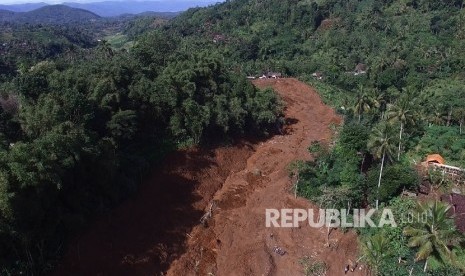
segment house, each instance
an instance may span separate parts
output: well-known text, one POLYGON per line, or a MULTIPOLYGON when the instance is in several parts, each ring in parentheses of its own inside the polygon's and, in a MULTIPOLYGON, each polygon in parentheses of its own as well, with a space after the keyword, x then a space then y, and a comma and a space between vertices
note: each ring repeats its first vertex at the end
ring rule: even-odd
POLYGON ((320 72, 315 72, 311 75, 316 79, 321 80, 323 79, 323 74, 320 72))
POLYGON ((254 80, 252 79, 256 79, 256 77, 254 76, 247 76, 247 79, 254 80))
POLYGON ((442 202, 446 202, 451 205, 451 209, 450 210, 451 214, 454 218, 454 219, 457 229, 463 233, 465 233, 465 195, 463 195, 455 193, 445 195, 441 196, 441 200, 442 202))
POLYGON ((213 40, 214 43, 218 43, 224 41, 225 41, 225 36, 220 34, 216 34, 213 39, 213 40))
POLYGON ((425 161, 428 165, 432 163, 438 164, 445 165, 445 160, 441 155, 437 154, 431 154, 427 156, 425 161))
POLYGON ((281 78, 282 76, 282 74, 278 72, 268 72, 267 75, 268 78, 275 78, 273 79, 281 78))
POLYGON ((446 164, 445 160, 441 155, 437 154, 431 154, 426 157, 426 160, 421 164, 426 168, 430 168, 441 171, 451 177, 461 177, 465 175, 465 170, 462 169, 458 167, 447 165, 446 164))
POLYGON ((366 74, 368 68, 366 64, 362 63, 358 63, 355 68, 354 73, 355 76, 363 74, 366 74))

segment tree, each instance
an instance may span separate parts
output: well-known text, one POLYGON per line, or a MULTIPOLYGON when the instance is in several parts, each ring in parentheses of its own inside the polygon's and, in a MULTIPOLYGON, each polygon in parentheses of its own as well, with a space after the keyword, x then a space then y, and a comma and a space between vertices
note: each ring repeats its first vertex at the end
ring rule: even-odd
POLYGON ((379 103, 376 98, 375 98, 361 85, 359 85, 357 93, 357 98, 354 107, 353 106, 354 113, 358 115, 358 122, 360 123, 362 114, 368 112, 373 108, 379 106, 379 103))
POLYGON ((459 123, 459 126, 460 134, 462 134, 462 127, 465 121, 465 108, 459 108, 454 110, 453 109, 452 115, 455 120, 459 123))
POLYGON ((110 135, 117 141, 121 143, 128 140, 132 139, 137 131, 137 116, 135 111, 131 110, 120 110, 112 116, 111 120, 107 121, 107 128, 110 135))
MULTIPOLYGON (((415 190, 419 184, 419 180, 417 172, 414 168, 404 164, 400 163, 394 163, 396 164, 385 165, 383 171, 382 180, 383 178, 383 185, 379 189, 377 195, 376 193, 377 199, 381 202, 387 202, 399 195, 404 190, 415 190)), ((373 168, 367 172, 367 187, 374 189, 377 185, 379 178, 379 172, 377 168, 373 168)), ((368 201, 375 200, 374 195, 368 195, 368 201)))
POLYGON ((99 45, 98 49, 101 53, 101 55, 105 58, 110 59, 114 56, 114 52, 109 42, 105 40, 101 40, 99 45))
MULTIPOLYGON (((375 127, 368 142, 368 147, 376 158, 381 159, 381 164, 377 187, 378 191, 377 193, 379 194, 379 189, 381 185, 383 170, 385 163, 386 159, 391 160, 394 150, 394 140, 392 137, 392 131, 389 124, 383 123, 375 127)), ((379 197, 377 197, 376 204, 376 208, 378 208, 379 201, 379 197)))
POLYGON ((465 105, 463 101, 457 100, 465 97, 465 86, 462 80, 456 79, 441 79, 434 81, 421 93, 428 96, 424 99, 428 112, 435 111, 434 121, 438 121, 438 123, 444 123, 448 127, 452 122, 454 120, 460 124, 463 122, 463 109, 465 109, 465 105))
POLYGON ((406 125, 411 123, 411 124, 415 123, 416 115, 413 110, 409 96, 398 101, 398 103, 394 105, 389 105, 388 110, 388 120, 392 122, 399 122, 400 124, 399 137, 397 157, 397 160, 400 160, 401 149, 402 145, 402 136, 406 125))
POLYGON ((364 258, 369 265, 374 275, 378 275, 378 271, 384 259, 388 257, 392 254, 389 239, 381 232, 380 232, 372 236, 362 243, 362 250, 363 254, 362 258, 364 258))
POLYGON ((416 209, 414 217, 416 220, 413 224, 404 228, 403 235, 410 237, 408 243, 409 247, 413 247, 418 248, 415 258, 415 261, 425 260, 424 272, 426 271, 428 262, 431 258, 435 258, 443 264, 452 265, 464 269, 464 266, 458 263, 455 254, 452 250, 453 246, 458 246, 460 242, 465 238, 457 232, 453 220, 448 213, 451 206, 438 201, 431 201, 429 202, 419 202, 416 209))

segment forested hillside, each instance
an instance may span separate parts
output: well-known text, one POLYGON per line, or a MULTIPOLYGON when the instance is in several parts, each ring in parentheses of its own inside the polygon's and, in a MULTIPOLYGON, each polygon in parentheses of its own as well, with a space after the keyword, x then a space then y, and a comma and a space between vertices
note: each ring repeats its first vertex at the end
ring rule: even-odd
POLYGON ((135 39, 142 34, 152 29, 163 25, 176 14, 169 13, 151 13, 134 16, 130 15, 107 19, 101 18, 94 22, 80 22, 76 25, 76 17, 64 18, 58 14, 53 13, 54 19, 49 22, 45 21, 46 16, 36 10, 35 15, 39 14, 40 20, 45 20, 41 23, 35 24, 24 24, 16 21, 0 23, 0 80, 6 80, 17 75, 37 63, 47 59, 57 59, 61 62, 73 62, 84 59, 92 58, 91 52, 95 51, 97 47, 112 47, 112 51, 120 51, 126 43, 132 45, 135 39), (51 24, 51 22, 61 22, 58 24, 51 24))
POLYGON ((48 24, 79 23, 83 23, 90 22, 98 20, 101 17, 89 11, 81 9, 73 8, 63 5, 52 5, 50 6, 46 6, 27 12, 13 12, 1 10, 0 22, 30 23, 31 24, 48 24))
MULTIPOLYGON (((149 19, 139 19, 125 26, 123 32, 132 45, 118 50, 102 38, 95 37, 94 28, 84 25, 88 29, 48 26, 6 25, 12 31, 2 32, 0 53, 0 266, 5 274, 38 274, 50 271, 70 236, 86 224, 92 216, 104 213, 136 191, 147 169, 167 152, 185 146, 223 141, 245 134, 266 135, 279 125, 280 101, 272 90, 257 90, 246 80, 245 75, 259 75, 271 71, 298 77, 311 83, 346 119, 333 149, 327 149, 316 143, 310 147, 317 160, 298 164, 301 182, 296 192, 323 206, 345 206, 348 202, 355 207, 390 205, 400 211, 412 206, 396 197, 405 189, 416 189, 420 181, 410 163, 419 161, 428 153, 439 152, 453 165, 465 166, 465 153, 462 126, 465 119, 465 86, 463 70, 465 66, 465 14, 462 1, 404 0, 304 0, 233 0, 207 8, 189 10, 167 23, 149 19), (24 29, 38 39, 19 38, 24 29)), ((421 270, 414 248, 410 248, 401 232, 395 232, 385 244, 400 250, 412 269, 421 270)), ((390 265, 399 255, 390 254, 383 261, 375 258, 371 264, 391 275, 404 275, 407 270, 390 265)), ((460 274, 461 266, 453 266, 448 258, 439 258, 433 264, 433 275, 460 274)), ((387 233, 362 233, 367 240, 387 233)), ((453 250, 463 258, 463 248, 458 247, 453 250)))
POLYGON ((277 97, 272 90, 259 91, 240 74, 234 73, 225 66, 220 55, 206 50, 193 52, 183 47, 186 43, 182 36, 171 37, 159 31, 148 32, 141 36, 130 51, 113 49, 106 41, 98 41, 92 36, 78 28, 8 25, 11 31, 3 32, 2 57, 8 56, 3 66, 0 89, 0 273, 8 275, 48 273, 65 247, 68 238, 87 223, 89 218, 104 213, 134 193, 148 170, 168 152, 183 147, 199 144, 222 143, 245 134, 266 135, 275 130, 281 106, 277 97))
POLYGON ((465 193, 463 186, 432 171, 418 173, 418 164, 429 154, 438 153, 445 157, 447 164, 465 168, 465 142, 463 131, 465 112, 465 77, 463 70, 465 63, 465 13, 462 1, 383 1, 359 0, 349 1, 331 0, 309 1, 256 1, 236 0, 208 9, 191 10, 178 17, 166 29, 170 32, 189 37, 191 50, 210 47, 225 56, 226 63, 233 70, 256 76, 271 71, 299 77, 314 85, 329 103, 336 107, 346 120, 344 126, 338 130, 338 138, 330 149, 318 143, 311 144, 310 150, 317 160, 310 162, 299 162, 292 165, 299 180, 294 188, 297 193, 324 208, 361 208, 387 206, 399 217, 411 210, 433 214, 430 221, 423 224, 409 225, 404 220, 396 231, 389 228, 360 230, 361 257, 375 275, 418 275, 426 271, 427 275, 462 275, 465 270, 464 236, 456 230, 451 217, 437 222, 439 216, 447 217, 447 208, 439 203, 419 205, 415 210, 415 201, 400 196, 404 190, 416 193, 427 186, 433 194, 465 193), (420 235, 423 227, 436 227, 442 237, 435 241, 420 235))
MULTIPOLYGON (((417 107, 424 116, 419 125, 449 125, 461 126, 463 122, 462 110, 465 106, 459 99, 463 99, 465 54, 463 46, 465 39, 465 12, 462 8, 464 1, 373 1, 369 0, 340 1, 336 0, 306 1, 257 1, 237 0, 227 2, 209 9, 192 9, 182 14, 165 27, 168 32, 187 36, 191 43, 186 46, 193 50, 209 47, 224 56, 227 65, 232 69, 245 74, 258 75, 268 71, 278 71, 290 76, 302 77, 317 86, 328 100, 350 116, 354 116, 353 112, 348 112, 357 102, 361 103, 355 115, 371 120, 384 114, 388 105, 394 103, 406 88, 414 99, 419 101, 417 107), (380 114, 376 115, 375 106, 365 106, 360 101, 368 101, 372 99, 378 102, 380 114)), ((452 154, 449 159, 457 164, 464 159, 452 154)), ((424 153, 425 149, 417 149, 424 153)))
POLYGON ((345 88, 355 88, 355 80, 343 73, 353 71, 358 63, 367 64, 370 69, 367 78, 370 84, 383 88, 408 84, 421 85, 425 79, 448 76, 458 71, 464 60, 461 44, 464 37, 464 13, 461 8, 462 1, 326 1, 258 1, 236 0, 209 9, 191 10, 176 19, 171 26, 178 33, 213 40, 216 35, 222 35, 218 48, 222 51, 230 53, 235 61, 247 72, 261 71, 265 67, 278 67, 292 75, 308 74, 318 71, 322 72, 333 82, 345 84, 345 88))

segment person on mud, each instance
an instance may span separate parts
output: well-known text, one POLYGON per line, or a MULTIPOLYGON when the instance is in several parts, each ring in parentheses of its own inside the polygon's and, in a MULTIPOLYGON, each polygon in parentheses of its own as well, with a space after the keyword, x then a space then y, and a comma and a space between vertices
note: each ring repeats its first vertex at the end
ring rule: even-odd
POLYGON ((356 260, 355 262, 351 259, 349 259, 349 265, 348 265, 351 272, 354 272, 358 265, 358 263, 356 260))

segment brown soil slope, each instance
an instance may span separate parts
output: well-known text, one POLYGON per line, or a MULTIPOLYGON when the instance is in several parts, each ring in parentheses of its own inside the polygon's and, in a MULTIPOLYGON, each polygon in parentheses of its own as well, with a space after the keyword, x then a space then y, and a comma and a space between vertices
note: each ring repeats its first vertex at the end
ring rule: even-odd
MULTIPOLYGON (((306 149, 313 140, 329 142, 331 135, 330 124, 340 124, 340 119, 331 108, 323 104, 318 94, 311 88, 295 79, 279 79, 275 80, 258 80, 253 83, 260 88, 272 86, 286 103, 286 134, 276 136, 262 143, 254 144, 242 143, 236 146, 208 151, 192 151, 180 152, 169 158, 167 164, 153 175, 152 180, 143 187, 141 192, 136 198, 117 209, 106 219, 99 222, 73 244, 55 275, 275 275, 302 275, 302 267, 298 261, 305 256, 324 261, 328 266, 328 275, 344 275, 343 269, 349 258, 355 260, 357 255, 356 235, 350 232, 346 234, 336 231, 331 232, 330 247, 326 247, 326 228, 316 229, 304 224, 299 228, 265 228, 265 208, 314 208, 309 202, 300 198, 295 199, 291 192, 292 183, 288 176, 287 165, 294 160, 306 160, 312 158, 306 149), (200 225, 199 220, 214 201, 212 216, 205 225, 200 225), (282 256, 272 250, 275 245, 287 252, 282 256)), ((365 275, 365 270, 353 272, 349 275, 365 275)))

